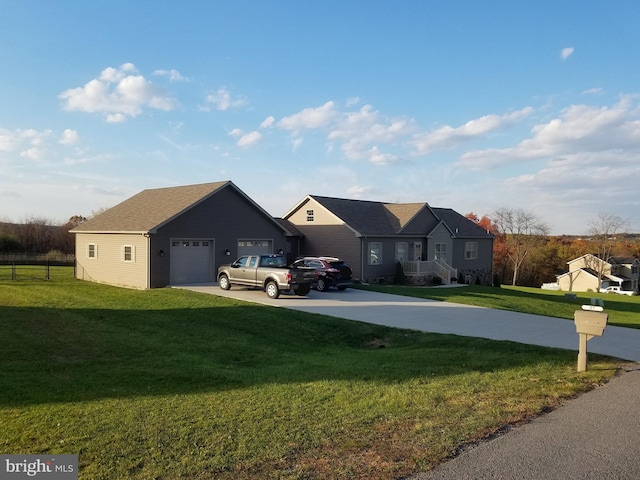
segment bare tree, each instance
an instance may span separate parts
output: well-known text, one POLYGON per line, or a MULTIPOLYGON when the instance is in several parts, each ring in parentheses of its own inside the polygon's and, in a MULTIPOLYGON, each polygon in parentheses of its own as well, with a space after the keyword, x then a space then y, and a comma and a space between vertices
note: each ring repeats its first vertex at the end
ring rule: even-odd
POLYGON ((520 209, 515 210, 507 207, 502 207, 495 212, 493 216, 493 222, 497 230, 499 235, 503 238, 508 258, 513 266, 512 286, 516 284, 520 270, 525 261, 533 250, 544 243, 549 231, 549 227, 533 213, 520 209))
POLYGON ((615 215, 601 212, 596 218, 589 222, 589 233, 593 249, 592 253, 600 259, 591 268, 597 272, 599 285, 600 286, 605 273, 606 265, 610 261, 615 241, 615 236, 626 226, 626 221, 620 217, 615 215))

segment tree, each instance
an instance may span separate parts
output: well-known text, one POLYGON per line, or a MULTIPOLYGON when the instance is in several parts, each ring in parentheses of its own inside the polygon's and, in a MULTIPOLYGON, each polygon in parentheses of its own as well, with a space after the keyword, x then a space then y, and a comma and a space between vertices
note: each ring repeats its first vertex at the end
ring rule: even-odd
POLYGON ((503 207, 496 211, 493 216, 493 222, 498 232, 500 238, 504 243, 504 247, 507 256, 513 268, 512 285, 516 285, 520 269, 532 251, 537 247, 545 243, 545 238, 548 234, 549 229, 547 225, 533 213, 520 209, 515 210, 507 207, 503 207))
POLYGON ((616 239, 616 234, 618 234, 625 224, 625 220, 616 215, 600 212, 596 218, 590 221, 589 226, 589 233, 593 250, 592 253, 602 261, 596 262, 593 268, 597 273, 600 286, 606 266, 605 262, 609 262, 616 239))

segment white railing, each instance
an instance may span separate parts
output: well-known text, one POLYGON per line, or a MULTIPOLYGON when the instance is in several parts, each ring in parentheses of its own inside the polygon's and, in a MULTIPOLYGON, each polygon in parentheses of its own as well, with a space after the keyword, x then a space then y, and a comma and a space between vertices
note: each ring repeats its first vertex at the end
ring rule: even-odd
POLYGON ((457 279, 457 270, 442 261, 433 260, 435 261, 406 261, 402 262, 403 271, 405 275, 409 276, 432 275, 437 275, 443 279, 444 283, 449 284, 451 283, 452 279, 457 279))

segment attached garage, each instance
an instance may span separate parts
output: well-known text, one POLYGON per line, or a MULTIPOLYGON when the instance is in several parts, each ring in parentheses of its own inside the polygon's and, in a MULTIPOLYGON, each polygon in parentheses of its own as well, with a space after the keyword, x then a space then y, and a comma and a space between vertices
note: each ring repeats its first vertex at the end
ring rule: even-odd
POLYGON ((170 281, 171 285, 211 282, 215 279, 214 264, 215 240, 211 239, 175 239, 171 241, 170 254, 170 281))

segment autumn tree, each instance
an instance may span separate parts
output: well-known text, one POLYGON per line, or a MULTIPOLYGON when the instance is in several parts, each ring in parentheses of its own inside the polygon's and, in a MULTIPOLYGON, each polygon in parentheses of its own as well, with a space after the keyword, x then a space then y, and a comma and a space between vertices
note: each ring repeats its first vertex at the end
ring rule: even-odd
POLYGON ((519 273, 524 263, 528 258, 533 250, 545 243, 549 229, 547 225, 533 213, 520 209, 513 209, 506 207, 502 207, 493 214, 493 222, 500 238, 504 245, 506 255, 513 269, 512 285, 516 285, 519 273))

